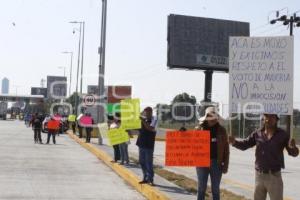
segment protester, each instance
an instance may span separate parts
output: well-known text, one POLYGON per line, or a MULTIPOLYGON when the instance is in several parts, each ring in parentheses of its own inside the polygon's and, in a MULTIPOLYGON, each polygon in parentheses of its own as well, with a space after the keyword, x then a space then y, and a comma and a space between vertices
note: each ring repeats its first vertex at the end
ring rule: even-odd
POLYGON ((217 107, 208 107, 205 111, 205 115, 199 119, 199 126, 195 129, 202 130, 210 130, 210 155, 211 163, 210 167, 196 167, 196 169, 198 180, 198 191, 197 200, 205 200, 205 193, 207 188, 208 176, 210 176, 211 182, 211 187, 213 198, 213 200, 220 200, 220 184, 222 176, 222 173, 226 174, 228 170, 229 158, 229 148, 228 137, 226 131, 224 127, 220 125, 220 117, 216 108, 217 107))
MULTIPOLYGON (((111 125, 110 123, 109 129, 115 129, 120 127, 121 123, 120 117, 120 113, 116 113, 115 116, 111 116, 112 120, 111 125)), ((115 144, 117 145, 113 145, 114 153, 114 161, 111 162, 118 162, 116 161, 120 160, 121 154, 120 156, 120 151, 119 144, 115 144)))
MULTIPOLYGON (((121 163, 119 164, 124 165, 124 162, 127 166, 129 163, 128 147, 129 143, 130 145, 130 139, 129 141, 121 143, 122 144, 119 144, 120 153, 121 163)), ((127 133, 128 135, 128 130, 127 133)))
POLYGON ((53 143, 54 144, 56 144, 55 135, 58 133, 60 125, 60 122, 53 117, 50 117, 52 118, 48 121, 47 128, 48 126, 48 131, 47 144, 49 144, 51 135, 52 135, 53 143))
POLYGON ((35 113, 35 114, 32 118, 29 125, 31 125, 34 132, 34 141, 35 143, 39 143, 42 144, 41 131, 42 127, 42 123, 41 116, 38 115, 38 113, 35 113))
POLYGON ((155 141, 156 131, 155 129, 157 120, 153 117, 153 111, 151 107, 146 107, 143 112, 141 117, 141 128, 139 131, 139 135, 136 144, 139 148, 139 162, 141 166, 143 174, 143 180, 139 182, 141 184, 148 183, 153 186, 154 186, 154 179, 153 160, 153 156, 155 141))
POLYGON ((278 115, 274 114, 263 114, 263 127, 255 131, 251 134, 245 139, 241 140, 236 140, 234 136, 229 136, 229 142, 235 147, 241 150, 245 150, 252 147, 256 146, 255 153, 255 183, 254 200, 265 200, 268 192, 270 200, 283 200, 283 182, 281 173, 281 169, 285 168, 284 161, 284 155, 283 150, 286 149, 289 155, 295 157, 299 154, 299 150, 296 146, 294 138, 290 140, 290 135, 285 131, 277 126, 279 119, 278 115))
POLYGON ((72 126, 71 127, 74 135, 76 132, 76 115, 72 114, 71 113, 68 117, 67 123, 68 121, 68 127, 72 126))
POLYGON ((94 122, 92 117, 90 113, 86 113, 85 115, 80 118, 80 125, 85 128, 86 134, 86 143, 90 143, 91 135, 91 133, 93 129, 93 127, 92 127, 94 122))

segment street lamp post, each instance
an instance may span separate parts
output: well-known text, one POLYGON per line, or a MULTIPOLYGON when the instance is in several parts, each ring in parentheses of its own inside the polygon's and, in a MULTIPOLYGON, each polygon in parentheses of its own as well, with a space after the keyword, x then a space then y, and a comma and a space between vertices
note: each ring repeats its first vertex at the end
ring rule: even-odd
POLYGON ((65 71, 66 67, 62 66, 58 66, 59 69, 63 69, 64 70, 63 77, 65 77, 65 71))
POLYGON ((83 70, 84 54, 84 41, 85 27, 85 23, 84 21, 80 23, 82 23, 82 43, 81 58, 81 74, 80 89, 80 93, 82 94, 83 78, 83 70))
MULTIPOLYGON (((296 12, 292 15, 288 17, 287 15, 283 15, 279 17, 279 11, 277 11, 276 14, 276 19, 271 20, 270 23, 270 24, 274 24, 278 21, 284 22, 283 23, 284 26, 289 25, 290 31, 289 35, 292 36, 293 36, 293 29, 295 23, 295 27, 300 27, 300 18, 298 15, 297 17, 297 12, 300 12, 298 11, 296 12)), ((292 110, 292 115, 288 115, 286 119, 287 123, 286 128, 287 126, 287 131, 290 135, 291 138, 293 138, 293 112, 292 110)))
POLYGON ((78 53, 77 68, 76 86, 76 90, 75 103, 75 112, 76 116, 78 114, 77 110, 78 102, 78 85, 79 73, 80 61, 81 45, 81 38, 82 26, 82 22, 72 21, 73 22, 69 22, 75 24, 79 23, 80 24, 79 33, 79 38, 78 53))
POLYGON ((70 66, 70 73, 69 88, 69 96, 71 96, 71 90, 72 76, 72 66, 73 56, 73 52, 71 51, 65 51, 61 53, 66 54, 70 54, 71 55, 70 66))

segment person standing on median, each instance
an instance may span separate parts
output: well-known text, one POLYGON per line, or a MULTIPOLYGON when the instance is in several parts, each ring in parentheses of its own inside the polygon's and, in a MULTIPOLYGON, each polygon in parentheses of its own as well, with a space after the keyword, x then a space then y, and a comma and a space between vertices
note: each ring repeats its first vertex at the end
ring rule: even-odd
POLYGON ((90 143, 91 135, 91 131, 92 133, 94 121, 90 113, 88 113, 87 112, 86 117, 87 120, 85 125, 86 135, 86 143, 90 143))
MULTIPOLYGON (((115 116, 110 116, 112 120, 112 122, 110 124, 109 129, 116 129, 120 127, 121 123, 120 117, 120 113, 115 113, 115 116)), ((111 162, 118 162, 116 161, 120 160, 121 154, 120 156, 120 151, 119 144, 115 144, 117 145, 113 145, 114 153, 114 160, 111 162)))
POLYGON ((52 135, 53 143, 54 144, 56 144, 55 136, 56 134, 59 130, 60 126, 60 122, 57 120, 56 119, 56 118, 52 116, 50 120, 49 120, 47 125, 48 129, 47 145, 48 143, 49 145, 51 135, 52 135))
POLYGON ((281 169, 285 167, 284 162, 284 155, 283 150, 286 149, 289 155, 295 157, 299 155, 299 150, 296 146, 294 138, 290 140, 290 135, 285 131, 277 126, 279 119, 278 115, 274 114, 263 114, 263 127, 255 131, 251 134, 245 139, 241 140, 236 140, 234 136, 229 136, 229 142, 235 147, 241 150, 245 150, 252 147, 256 146, 255 155, 255 183, 254 200, 266 200, 267 194, 268 193, 271 200, 283 200, 283 182, 281 173, 281 169))
POLYGON ((211 138, 210 143, 210 155, 211 163, 210 167, 196 167, 196 169, 198 180, 198 191, 197 200, 205 200, 205 194, 207 186, 208 177, 210 174, 211 183, 211 187, 213 198, 213 200, 220 200, 220 184, 222 176, 222 173, 226 174, 228 170, 229 160, 229 148, 228 137, 226 131, 224 127, 220 125, 220 117, 216 108, 217 107, 208 107, 205 111, 205 115, 199 119, 199 126, 195 128, 198 130, 209 130, 211 138))
POLYGON ((139 131, 139 133, 136 144, 139 148, 139 162, 141 166, 143 174, 143 180, 139 182, 141 184, 148 183, 153 186, 154 186, 154 180, 153 159, 154 147, 155 143, 156 131, 155 129, 157 121, 153 116, 153 111, 151 107, 146 107, 143 112, 141 117, 141 128, 139 131))

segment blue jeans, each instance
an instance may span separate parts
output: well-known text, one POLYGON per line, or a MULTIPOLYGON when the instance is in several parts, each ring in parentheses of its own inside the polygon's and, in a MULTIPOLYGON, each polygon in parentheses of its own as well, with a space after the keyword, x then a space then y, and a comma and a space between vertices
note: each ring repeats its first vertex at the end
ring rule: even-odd
POLYGON ((150 182, 153 182, 154 175, 153 166, 153 154, 154 150, 153 149, 139 148, 139 162, 141 166, 143 173, 143 180, 150 182))
POLYGON ((129 163, 128 149, 128 145, 126 142, 124 143, 119 144, 120 153, 121 159, 121 163, 125 163, 123 162, 129 163))
POLYGON ((211 183, 211 187, 213 198, 213 200, 220 200, 220 184, 222 176, 222 172, 218 164, 216 159, 212 159, 214 160, 211 160, 211 165, 208 169, 208 167, 197 167, 196 169, 198 180, 198 191, 197 200, 205 200, 205 194, 207 186, 208 176, 209 175, 210 175, 211 183))

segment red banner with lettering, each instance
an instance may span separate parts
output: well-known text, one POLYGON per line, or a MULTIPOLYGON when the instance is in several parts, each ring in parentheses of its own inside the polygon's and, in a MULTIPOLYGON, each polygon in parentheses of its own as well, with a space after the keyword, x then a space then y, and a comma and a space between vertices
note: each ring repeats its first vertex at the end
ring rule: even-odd
POLYGON ((166 137, 166 143, 165 166, 175 166, 206 167, 210 166, 210 131, 190 130, 188 131, 179 131, 167 132, 166 137))

